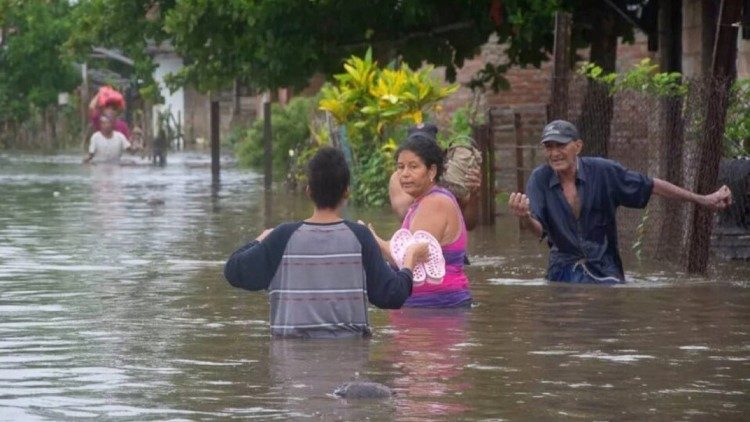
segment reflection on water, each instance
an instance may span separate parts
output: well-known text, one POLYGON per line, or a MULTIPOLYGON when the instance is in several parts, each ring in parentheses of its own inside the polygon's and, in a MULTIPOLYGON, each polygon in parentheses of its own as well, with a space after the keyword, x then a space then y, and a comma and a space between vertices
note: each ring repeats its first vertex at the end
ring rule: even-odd
POLYGON ((405 416, 423 415, 432 417, 441 415, 454 418, 469 410, 469 405, 451 400, 472 388, 460 376, 469 362, 465 348, 469 346, 467 318, 470 310, 464 309, 405 309, 389 312, 390 333, 392 337, 384 354, 400 372, 393 380, 394 387, 398 389, 399 395, 398 415, 405 416))
MULTIPOLYGON (((307 216, 312 208, 303 195, 262 194, 262 178, 250 172, 225 167, 220 184, 212 184, 206 156, 176 153, 166 168, 79 166, 80 157, 4 155, 0 158, 0 420, 50 420, 92 418, 156 419, 271 418, 441 420, 480 419, 547 419, 572 416, 583 419, 746 419, 750 404, 750 270, 746 263, 716 264, 711 280, 681 275, 660 263, 625 260, 631 283, 621 287, 549 285, 541 279, 546 258, 545 246, 519 234, 515 221, 501 218, 496 227, 471 232, 469 274, 477 306, 467 310, 371 310, 375 333, 372 340, 347 342, 271 341, 268 336, 268 306, 265 296, 232 289, 221 277, 222 262, 234 248, 279 222, 307 216), (354 379, 371 380, 393 386, 398 396, 386 401, 347 401, 329 396, 335 386, 354 379)), ((399 227, 388 211, 347 209, 348 218, 372 221, 384 235, 399 227)))

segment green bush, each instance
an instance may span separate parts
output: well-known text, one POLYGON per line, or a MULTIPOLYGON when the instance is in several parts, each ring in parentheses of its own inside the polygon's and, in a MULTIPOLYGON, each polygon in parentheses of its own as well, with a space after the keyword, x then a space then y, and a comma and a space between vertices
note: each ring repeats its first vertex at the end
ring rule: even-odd
POLYGON ((725 154, 730 157, 750 154, 750 79, 740 79, 735 82, 732 89, 732 95, 730 105, 727 114, 725 132, 724 136, 725 140, 725 154))
POLYGON ((381 149, 372 151, 367 154, 362 154, 356 167, 353 200, 357 203, 375 206, 380 206, 385 205, 388 199, 388 190, 389 180, 391 175, 395 169, 393 154, 386 150, 381 149))
POLYGON ((611 93, 616 93, 621 91, 630 90, 646 93, 662 97, 683 96, 687 94, 687 86, 682 81, 682 75, 678 72, 659 72, 659 66, 647 58, 642 60, 626 72, 619 74, 613 72, 607 73, 598 65, 588 62, 584 62, 579 69, 578 73, 590 79, 601 83, 609 87, 611 93))
POLYGON ((330 113, 339 125, 346 130, 348 145, 353 157, 353 175, 355 180, 352 198, 355 203, 366 205, 384 205, 388 200, 388 180, 395 168, 393 156, 398 140, 404 139, 407 126, 423 122, 425 115, 431 111, 439 101, 457 90, 459 85, 442 86, 439 80, 431 75, 432 68, 427 66, 419 70, 412 70, 405 64, 382 67, 372 58, 372 53, 369 49, 363 58, 352 56, 344 64, 344 73, 334 75, 335 82, 327 84, 322 88, 319 108, 330 113))
MULTIPOLYGON (((294 157, 299 157, 302 150, 306 149, 311 135, 309 124, 317 99, 306 97, 296 97, 283 107, 277 104, 272 104, 272 153, 274 173, 277 176, 283 176, 288 174, 293 166, 294 157), (294 156, 290 156, 290 151, 294 151, 294 156)), ((257 119, 234 146, 241 165, 258 169, 262 169, 264 164, 263 133, 263 119, 257 119)))

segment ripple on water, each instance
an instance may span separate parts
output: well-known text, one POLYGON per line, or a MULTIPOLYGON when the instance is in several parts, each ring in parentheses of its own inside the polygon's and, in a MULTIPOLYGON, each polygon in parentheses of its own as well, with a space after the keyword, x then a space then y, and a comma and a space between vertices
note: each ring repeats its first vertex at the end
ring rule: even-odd
POLYGON ((548 280, 538 278, 534 279, 524 279, 502 278, 491 278, 486 281, 491 285, 512 286, 541 286, 549 284, 548 280))
POLYGON ((640 354, 611 354, 598 351, 594 352, 575 354, 571 356, 583 359, 593 359, 619 363, 632 363, 647 359, 655 359, 656 356, 640 354))

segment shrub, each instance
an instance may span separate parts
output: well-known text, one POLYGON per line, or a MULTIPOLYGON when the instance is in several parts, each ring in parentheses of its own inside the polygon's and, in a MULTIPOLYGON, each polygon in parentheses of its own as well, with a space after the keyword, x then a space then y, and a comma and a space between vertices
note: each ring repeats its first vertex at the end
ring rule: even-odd
POLYGON ((750 155, 750 79, 740 79, 735 82, 732 88, 732 94, 729 108, 727 112, 725 132, 724 136, 725 142, 725 155, 731 157, 745 155, 750 155))
POLYGON ((426 114, 442 99, 456 90, 458 85, 444 87, 431 76, 432 66, 414 71, 404 64, 381 69, 372 58, 372 53, 369 49, 363 58, 352 56, 344 64, 345 73, 334 75, 336 83, 324 86, 319 104, 320 109, 330 112, 340 126, 345 128, 346 137, 338 141, 351 147, 353 163, 352 167, 355 183, 352 197, 356 203, 368 205, 381 205, 386 203, 388 198, 387 191, 388 180, 395 167, 393 156, 397 139, 402 139, 408 125, 422 122, 426 114))
MULTIPOLYGON (((309 123, 311 115, 314 111, 313 106, 316 100, 309 97, 295 97, 285 106, 273 103, 271 116, 272 130, 272 157, 275 176, 283 176, 288 174, 294 166, 295 157, 301 157, 300 152, 306 148, 309 143, 311 133, 309 123)), ((261 169, 264 165, 263 132, 263 119, 258 119, 248 128, 235 145, 235 150, 241 165, 261 169)))

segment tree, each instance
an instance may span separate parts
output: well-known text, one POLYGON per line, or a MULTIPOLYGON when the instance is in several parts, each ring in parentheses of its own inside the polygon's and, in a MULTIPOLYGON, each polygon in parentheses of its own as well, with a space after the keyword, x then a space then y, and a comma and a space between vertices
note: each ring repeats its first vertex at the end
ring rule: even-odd
MULTIPOLYGON (((446 68, 446 76, 451 82, 466 59, 474 57, 492 33, 496 33, 498 42, 507 44, 508 65, 540 65, 546 58, 552 44, 551 19, 560 2, 553 0, 488 0, 482 1, 382 0, 363 2, 336 0, 278 0, 272 1, 214 0, 81 0, 76 8, 77 31, 68 44, 79 52, 91 46, 119 47, 135 60, 140 78, 149 82, 153 63, 145 52, 149 40, 160 41, 169 38, 188 64, 172 81, 174 85, 193 83, 201 90, 227 86, 235 78, 261 89, 285 86, 303 87, 314 73, 334 74, 345 58, 353 54, 362 54, 372 45, 376 59, 384 63, 399 59, 415 68, 426 62, 446 68)), ((498 68, 487 67, 478 77, 477 82, 499 88, 506 85, 498 68)))
POLYGON ((42 109, 57 103, 58 93, 71 91, 77 86, 79 79, 77 71, 73 66, 71 59, 61 47, 64 41, 69 37, 71 27, 70 8, 67 1, 31 0, 26 1, 14 0, 0 0, 0 28, 2 28, 2 46, 0 46, 0 122, 18 122, 27 118, 35 108, 42 109))
MULTIPOLYGON (((626 41, 633 42, 633 27, 631 23, 624 20, 621 14, 612 8, 612 4, 598 0, 574 0, 566 2, 565 7, 573 12, 573 32, 572 37, 574 49, 583 47, 590 46, 589 61, 599 66, 606 72, 615 72, 618 39, 622 37, 626 41)), ((607 87, 589 79, 583 101, 581 117, 579 119, 579 128, 582 138, 586 140, 585 151, 586 155, 608 156, 608 142, 610 135, 610 124, 613 114, 613 99, 609 94, 607 87)))
MULTIPOLYGON (((144 52, 149 39, 160 40, 169 38, 186 61, 186 67, 168 81, 173 86, 192 84, 202 91, 228 87, 235 79, 261 90, 286 86, 303 87, 316 72, 328 75, 335 73, 345 58, 353 54, 362 55, 370 45, 378 62, 402 61, 417 69, 425 62, 445 67, 447 80, 453 81, 459 68, 491 39, 505 47, 503 63, 488 64, 475 75, 472 87, 488 86, 497 90, 508 86, 503 74, 512 66, 540 66, 548 58, 553 42, 553 15, 559 9, 573 13, 572 51, 591 45, 590 61, 613 72, 618 38, 633 40, 633 25, 613 3, 624 9, 624 1, 603 2, 596 0, 468 0, 443 1, 423 0, 375 0, 366 2, 341 0, 136 0, 82 0, 77 10, 82 34, 73 38, 93 44, 99 39, 109 46, 121 46, 137 60, 142 80, 149 80, 153 64, 144 52), (109 34, 110 22, 128 22, 109 34)), ((581 127, 590 153, 605 154, 612 109, 604 88, 592 84, 587 88, 586 103, 596 103, 598 112, 581 115, 581 127)))
POLYGON ((159 99, 159 90, 153 79, 153 72, 156 67, 148 51, 149 46, 166 40, 168 36, 163 28, 163 12, 175 6, 175 0, 82 0, 77 2, 73 9, 72 19, 75 29, 64 44, 66 48, 77 55, 80 60, 85 61, 92 48, 97 46, 118 49, 134 61, 134 74, 141 81, 141 95, 150 100, 159 99))

